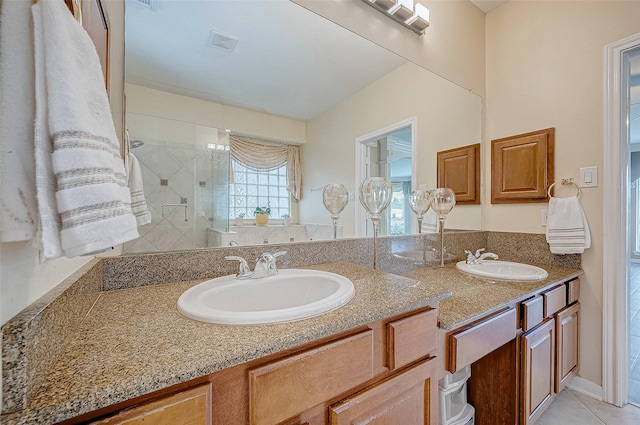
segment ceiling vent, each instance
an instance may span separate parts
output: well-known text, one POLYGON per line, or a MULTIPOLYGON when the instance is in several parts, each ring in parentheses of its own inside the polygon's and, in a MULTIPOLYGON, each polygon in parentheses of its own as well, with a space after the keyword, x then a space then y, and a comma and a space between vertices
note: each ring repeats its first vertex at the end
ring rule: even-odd
POLYGON ((233 52, 236 47, 239 40, 235 37, 228 35, 223 34, 214 30, 213 29, 210 33, 209 45, 213 47, 218 48, 224 50, 228 52, 233 52))
POLYGON ((157 11, 158 7, 158 3, 157 0, 132 0, 132 3, 142 8, 152 11, 157 11))

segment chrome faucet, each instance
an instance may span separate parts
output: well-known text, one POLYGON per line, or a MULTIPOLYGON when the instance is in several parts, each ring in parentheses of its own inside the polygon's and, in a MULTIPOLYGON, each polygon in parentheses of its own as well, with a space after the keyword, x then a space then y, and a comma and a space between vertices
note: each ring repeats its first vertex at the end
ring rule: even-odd
POLYGON ((280 256, 285 255, 288 251, 279 251, 273 254, 266 252, 256 259, 256 263, 253 274, 254 279, 277 275, 278 271, 276 265, 276 258, 280 256))
POLYGON ((225 256, 225 260, 234 260, 239 261, 239 271, 236 275, 236 279, 247 279, 252 277, 253 273, 250 269, 247 262, 244 258, 237 256, 225 256))
POLYGON ((467 254, 466 264, 470 264, 473 265, 482 263, 484 259, 489 258, 496 260, 499 258, 497 254, 493 253, 482 253, 486 248, 483 248, 476 250, 475 255, 469 250, 464 250, 464 253, 467 254))
POLYGON ((277 275, 278 271, 276 265, 276 258, 280 256, 285 255, 288 251, 279 251, 273 254, 266 252, 260 255, 256 260, 256 264, 253 273, 250 269, 246 260, 238 256, 226 256, 225 260, 235 260, 240 262, 239 271, 236 275, 236 279, 250 279, 248 278, 257 279, 277 275))

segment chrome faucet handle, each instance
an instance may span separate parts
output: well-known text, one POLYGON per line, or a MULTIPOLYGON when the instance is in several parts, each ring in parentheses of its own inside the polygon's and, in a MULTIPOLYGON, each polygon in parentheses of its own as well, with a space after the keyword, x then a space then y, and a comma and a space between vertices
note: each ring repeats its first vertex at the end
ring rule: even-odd
POLYGON ((476 258, 473 253, 469 250, 464 250, 464 253, 467 254, 466 263, 469 264, 474 264, 476 259, 476 258))
POLYGON ((481 248, 477 250, 476 250, 475 254, 475 258, 479 258, 482 252, 485 251, 485 248, 481 248))
POLYGON ((225 256, 225 260, 235 261, 239 261, 239 271, 236 275, 236 278, 241 279, 245 279, 250 278, 253 274, 251 271, 247 262, 244 258, 237 256, 225 256))
POLYGON ((252 277, 255 279, 277 275, 278 271, 276 265, 276 258, 280 256, 285 255, 288 251, 279 251, 273 254, 269 252, 264 252, 256 259, 256 263, 252 277))

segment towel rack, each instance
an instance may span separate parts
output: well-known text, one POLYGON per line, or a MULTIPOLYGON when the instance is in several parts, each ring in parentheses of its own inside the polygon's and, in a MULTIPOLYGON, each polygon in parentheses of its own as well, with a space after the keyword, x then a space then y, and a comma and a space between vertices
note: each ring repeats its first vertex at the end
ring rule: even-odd
POLYGON ((574 185, 577 190, 577 192, 576 197, 580 196, 581 192, 581 190, 579 186, 574 182, 573 178, 566 178, 559 181, 557 181, 553 182, 549 187, 547 193, 550 199, 551 198, 552 198, 551 194, 551 190, 557 183, 561 183, 563 185, 574 185))

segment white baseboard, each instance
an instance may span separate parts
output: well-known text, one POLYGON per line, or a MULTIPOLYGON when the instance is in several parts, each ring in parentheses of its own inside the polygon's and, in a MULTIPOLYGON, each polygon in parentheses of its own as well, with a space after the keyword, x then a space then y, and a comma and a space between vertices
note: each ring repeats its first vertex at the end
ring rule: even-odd
POLYGON ((596 384, 579 376, 577 376, 569 383, 568 388, 601 401, 603 400, 603 391, 602 386, 596 384))

